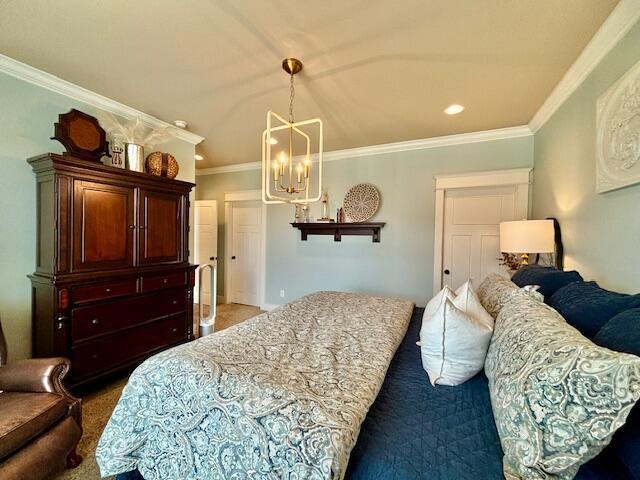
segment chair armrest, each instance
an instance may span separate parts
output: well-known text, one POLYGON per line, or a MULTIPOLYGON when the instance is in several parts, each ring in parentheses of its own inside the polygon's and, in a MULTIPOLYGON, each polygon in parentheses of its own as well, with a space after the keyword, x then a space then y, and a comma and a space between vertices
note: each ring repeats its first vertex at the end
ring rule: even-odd
POLYGON ((0 389, 9 392, 33 392, 67 394, 62 384, 62 380, 66 375, 70 367, 70 363, 68 359, 60 357, 52 358, 40 358, 24 360, 11 363, 0 368, 0 389))
POLYGON ((0 367, 0 391, 15 392, 52 393, 58 394, 64 397, 69 404, 69 413, 81 427, 81 401, 70 394, 63 385, 62 381, 70 369, 70 360, 60 357, 38 358, 19 361, 0 367))

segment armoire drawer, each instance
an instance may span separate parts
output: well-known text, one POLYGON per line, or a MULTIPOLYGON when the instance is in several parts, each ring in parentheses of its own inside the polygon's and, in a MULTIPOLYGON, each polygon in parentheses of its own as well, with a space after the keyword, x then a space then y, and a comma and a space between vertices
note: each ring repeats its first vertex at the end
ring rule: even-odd
POLYGON ((163 275, 147 275, 142 277, 142 292, 149 292, 169 288, 186 285, 186 275, 184 271, 179 273, 171 273, 163 275))
POLYGON ((185 289, 173 289, 166 291, 93 305, 75 308, 71 311, 71 329, 72 339, 74 343, 121 329, 131 327, 138 324, 165 317, 186 311, 185 289))
POLYGON ((163 347, 165 348, 184 339, 186 323, 185 312, 147 324, 113 334, 91 342, 86 342, 72 348, 72 370, 74 379, 81 379, 116 367, 129 361, 163 347))
POLYGON ((72 288, 72 299, 73 303, 84 303, 93 301, 119 297, 137 293, 137 278, 129 278, 123 280, 99 283, 95 284, 77 286, 72 288))

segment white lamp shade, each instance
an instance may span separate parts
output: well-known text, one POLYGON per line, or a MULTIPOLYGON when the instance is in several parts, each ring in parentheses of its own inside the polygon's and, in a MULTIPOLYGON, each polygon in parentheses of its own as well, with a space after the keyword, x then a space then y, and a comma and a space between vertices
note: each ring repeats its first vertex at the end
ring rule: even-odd
POLYGON ((553 220, 524 220, 518 221, 500 222, 500 251, 506 253, 553 253, 555 249, 553 220))

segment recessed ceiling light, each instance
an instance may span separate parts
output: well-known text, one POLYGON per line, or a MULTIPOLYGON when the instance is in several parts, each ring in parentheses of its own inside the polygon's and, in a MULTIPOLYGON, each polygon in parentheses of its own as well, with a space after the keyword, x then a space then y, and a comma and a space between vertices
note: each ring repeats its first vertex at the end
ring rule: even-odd
POLYGON ((204 159, 204 157, 203 156, 199 154, 195 154, 194 157, 194 159, 199 161, 204 159))
POLYGON ((275 145, 279 142, 278 141, 276 138, 272 137, 271 137, 269 141, 271 145, 275 145))
POLYGON ((452 104, 445 109, 444 112, 445 113, 449 115, 455 115, 462 112, 463 111, 465 107, 461 105, 457 104, 452 104))
POLYGON ((173 122, 176 127, 183 129, 185 129, 187 126, 188 125, 186 121, 182 120, 176 120, 173 122))

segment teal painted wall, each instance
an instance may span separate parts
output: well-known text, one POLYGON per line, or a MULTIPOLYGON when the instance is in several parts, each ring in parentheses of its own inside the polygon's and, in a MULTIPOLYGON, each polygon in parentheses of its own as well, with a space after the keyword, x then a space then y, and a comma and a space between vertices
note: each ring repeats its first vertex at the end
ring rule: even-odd
MULTIPOLYGON (((267 248, 266 303, 281 304, 316 290, 328 289, 404 296, 423 306, 432 293, 434 212, 435 206, 434 175, 525 167, 533 166, 533 137, 518 138, 332 161, 325 164, 325 184, 328 188, 332 217, 349 187, 361 182, 373 183, 379 190, 382 198, 381 208, 373 220, 387 222, 381 233, 381 243, 374 244, 367 237, 344 237, 340 243, 333 242, 332 237, 312 236, 305 242, 300 241, 300 233, 289 225, 295 212, 290 205, 269 206, 267 210, 267 248), (285 290, 285 298, 278 297, 281 289, 285 290)), ((254 171, 202 176, 197 177, 197 199, 216 199, 220 202, 219 257, 224 257, 224 193, 236 190, 260 189, 260 171, 254 171)), ((320 217, 320 204, 315 204, 311 215, 320 217)), ((224 263, 220 268, 219 284, 223 286, 224 263)))
MULTIPOLYGON (((95 108, 4 74, 0 74, 0 165, 2 169, 0 177, 0 315, 8 343, 10 359, 14 360, 29 357, 31 352, 31 310, 30 285, 27 275, 35 269, 35 181, 31 168, 26 162, 26 158, 46 152, 62 152, 63 148, 57 141, 48 140, 53 134, 53 125, 59 114, 75 108, 95 115, 95 108)), ((179 178, 194 182, 195 168, 193 157, 195 150, 194 146, 178 139, 157 148, 174 153, 181 166, 179 178)))
POLYGON ((534 157, 535 161, 533 199, 534 218, 556 216, 561 224, 566 257, 566 268, 577 268, 586 278, 598 281, 603 287, 619 291, 636 293, 640 291, 640 259, 637 248, 640 237, 640 184, 602 194, 595 194, 596 101, 613 83, 640 60, 640 23, 637 23, 602 61, 570 97, 535 135, 534 157))

